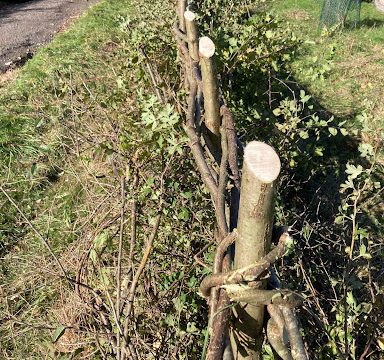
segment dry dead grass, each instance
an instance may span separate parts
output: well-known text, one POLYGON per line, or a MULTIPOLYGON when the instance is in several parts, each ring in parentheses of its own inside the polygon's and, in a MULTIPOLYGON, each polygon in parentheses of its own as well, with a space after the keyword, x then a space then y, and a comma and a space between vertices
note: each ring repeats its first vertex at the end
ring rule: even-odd
POLYGON ((0 74, 0 87, 4 86, 9 83, 16 78, 16 77, 18 73, 18 69, 12 69, 0 74))
POLYGON ((292 11, 288 11, 285 15, 288 20, 301 20, 306 21, 310 19, 311 19, 311 17, 309 13, 307 11, 303 10, 296 10, 292 11))

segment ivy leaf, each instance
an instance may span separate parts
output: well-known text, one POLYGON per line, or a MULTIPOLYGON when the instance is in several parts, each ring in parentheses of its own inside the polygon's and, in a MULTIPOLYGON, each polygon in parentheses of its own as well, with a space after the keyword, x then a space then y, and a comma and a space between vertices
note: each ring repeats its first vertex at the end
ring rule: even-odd
POLYGON ((57 326, 57 327, 52 335, 52 341, 55 343, 64 333, 67 327, 61 324, 57 326))

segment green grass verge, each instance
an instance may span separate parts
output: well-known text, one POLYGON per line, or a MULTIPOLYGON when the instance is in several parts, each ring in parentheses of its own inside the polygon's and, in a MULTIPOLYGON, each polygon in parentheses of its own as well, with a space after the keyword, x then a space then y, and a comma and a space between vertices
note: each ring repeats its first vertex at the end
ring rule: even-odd
MULTIPOLYGON (((90 182, 81 166, 88 163, 92 155, 83 149, 84 138, 90 134, 81 126, 85 123, 92 128, 102 127, 105 116, 100 114, 100 104, 112 97, 124 99, 123 90, 117 96, 115 91, 105 91, 116 85, 116 76, 113 72, 114 63, 124 64, 124 55, 113 52, 116 43, 122 42, 125 35, 119 28, 119 16, 125 17, 132 11, 128 0, 118 1, 103 1, 91 9, 45 47, 39 50, 33 58, 9 80, 0 84, 0 184, 2 189, 0 193, 0 255, 2 259, 0 267, 0 359, 40 359, 50 351, 50 335, 53 329, 39 328, 36 318, 43 324, 59 322, 58 318, 54 319, 48 309, 57 301, 59 281, 51 282, 45 279, 44 271, 55 266, 50 263, 48 252, 31 230, 26 217, 49 243, 57 254, 64 251, 79 234, 75 231, 77 223, 87 212, 86 202, 88 194, 84 193, 84 183, 90 182), (6 194, 14 200, 19 209, 13 206, 7 199, 6 194), (21 323, 14 322, 13 314, 21 323), (101 101, 95 101, 95 96, 99 96, 101 101), (41 279, 37 280, 39 271, 41 279)), ((93 168, 92 181, 100 169, 93 168)), ((54 348, 50 356, 59 356, 54 348)), ((104 192, 98 188, 95 194, 104 192)))
POLYGON ((361 22, 359 28, 353 28, 349 23, 343 31, 327 32, 320 32, 318 28, 322 2, 313 0, 277 0, 275 4, 275 9, 283 19, 287 19, 294 27, 298 35, 302 37, 304 42, 301 52, 292 65, 294 79, 309 90, 327 110, 339 117, 355 120, 357 115, 365 114, 370 118, 362 125, 355 121, 353 126, 364 126, 376 132, 377 136, 381 136, 380 131, 384 126, 384 107, 383 103, 384 65, 383 59, 384 53, 384 14, 379 12, 372 3, 363 3, 361 11, 361 22))
MULTIPOLYGON (((103 2, 90 10, 87 16, 81 18, 68 30, 58 35, 51 44, 37 52, 36 56, 26 64, 18 74, 16 79, 4 84, 0 89, 0 154, 1 184, 19 204, 21 208, 29 218, 35 218, 38 203, 44 195, 45 189, 57 180, 68 151, 68 134, 66 120, 75 117, 74 109, 63 99, 70 90, 65 80, 72 81, 70 77, 81 76, 85 84, 90 82, 88 97, 94 87, 94 78, 106 72, 99 52, 107 42, 117 41, 123 34, 117 27, 117 15, 125 16, 129 10, 128 1, 118 2, 103 2)), ((16 210, 8 207, 4 194, 0 194, 1 202, 0 229, 0 253, 5 251, 8 246, 15 243, 26 227, 19 223, 24 223, 16 210)))

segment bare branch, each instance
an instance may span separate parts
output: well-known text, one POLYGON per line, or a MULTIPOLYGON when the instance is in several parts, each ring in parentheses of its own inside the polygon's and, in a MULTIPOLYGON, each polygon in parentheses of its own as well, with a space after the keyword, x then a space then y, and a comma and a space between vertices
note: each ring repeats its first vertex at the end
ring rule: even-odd
POLYGON ((178 0, 177 10, 179 22, 178 30, 179 29, 184 32, 185 32, 186 29, 184 15, 186 8, 186 0, 178 0))
POLYGON ((218 186, 211 173, 207 164, 204 156, 204 152, 196 132, 195 128, 185 124, 184 129, 187 135, 190 140, 190 147, 195 160, 196 164, 204 182, 211 195, 215 198, 217 193, 218 186))
MULTIPOLYGON (((116 299, 115 309, 116 315, 116 321, 118 328, 119 326, 119 331, 117 331, 117 350, 120 349, 120 342, 121 338, 120 336, 121 332, 120 325, 120 310, 121 288, 121 277, 122 273, 121 269, 121 265, 123 246, 124 219, 125 207, 125 180, 124 175, 121 179, 121 205, 120 226, 120 230, 118 248, 117 270, 116 283, 117 292, 116 299)), ((120 360, 120 351, 118 350, 117 353, 117 359, 120 360)), ((111 303, 112 306, 112 300, 111 303)))
POLYGON ((295 315, 294 309, 289 308, 284 306, 280 306, 280 309, 283 315, 290 342, 292 357, 295 360, 308 360, 308 358, 304 346, 296 316, 295 315))
POLYGON ((272 347, 278 355, 283 360, 293 360, 289 349, 288 348, 288 341, 287 336, 285 333, 285 325, 284 320, 279 307, 273 304, 266 306, 271 317, 267 324, 267 336, 270 343, 272 347))
POLYGON ((221 149, 222 153, 221 160, 219 177, 219 181, 216 199, 216 216, 217 224, 219 231, 219 238, 221 239, 228 235, 228 226, 226 218, 225 207, 225 196, 227 183, 227 179, 228 151, 228 146, 226 132, 224 123, 220 130, 221 136, 221 149))
MULTIPOLYGON (((133 303, 138 282, 148 260, 153 248, 153 244, 157 234, 160 225, 161 215, 161 211, 159 211, 152 229, 152 232, 149 238, 142 258, 131 284, 127 301, 128 301, 127 311, 126 312, 126 316, 123 333, 124 337, 128 344, 128 335, 129 329, 130 317, 133 307, 133 303)), ((127 353, 127 349, 123 349, 121 359, 124 360, 127 353)))
POLYGON ((257 280, 277 259, 283 256, 286 250, 285 248, 286 242, 289 236, 286 232, 280 238, 279 244, 264 257, 260 261, 242 268, 225 273, 214 274, 207 277, 203 280, 200 286, 200 291, 204 297, 208 297, 212 287, 233 284, 239 284, 243 282, 248 282, 257 280))
POLYGON ((193 61, 198 62, 199 60, 198 37, 198 35, 195 21, 196 17, 196 16, 193 12, 189 11, 185 11, 184 14, 185 24, 188 42, 188 46, 190 55, 193 60, 193 61))

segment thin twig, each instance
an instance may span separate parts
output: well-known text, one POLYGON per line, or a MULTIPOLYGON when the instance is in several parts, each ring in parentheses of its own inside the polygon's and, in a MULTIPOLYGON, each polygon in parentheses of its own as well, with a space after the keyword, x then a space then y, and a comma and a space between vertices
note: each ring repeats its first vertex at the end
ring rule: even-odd
POLYGON ((52 248, 48 242, 38 231, 29 220, 24 213, 15 202, 9 195, 1 185, 0 186, 0 190, 6 197, 12 205, 19 213, 23 218, 31 229, 36 235, 45 247, 46 247, 58 266, 64 277, 68 282, 69 283, 71 282, 63 266, 57 257, 54 253, 52 248))
POLYGON ((217 193, 217 184, 211 173, 204 156, 204 152, 201 144, 196 132, 195 128, 191 126, 184 126, 185 131, 190 140, 190 147, 195 160, 196 164, 204 182, 208 189, 211 195, 215 198, 217 193))
MULTIPOLYGON (((148 240, 148 242, 141 261, 133 279, 131 284, 127 301, 128 301, 126 316, 123 333, 125 339, 128 339, 128 333, 129 329, 130 317, 132 311, 135 294, 139 279, 143 271, 151 253, 153 248, 153 244, 157 234, 159 228, 161 217, 161 211, 159 211, 152 229, 152 232, 148 240)), ((121 358, 124 360, 126 355, 126 350, 123 350, 121 358)))
MULTIPOLYGON (((124 224, 125 202, 125 180, 124 175, 121 179, 121 208, 120 225, 120 229, 118 249, 117 270, 117 277, 116 284, 117 288, 116 303, 115 307, 116 311, 116 320, 120 326, 120 310, 121 288, 121 277, 122 273, 121 269, 121 265, 123 246, 123 238, 124 224)), ((120 330, 117 333, 117 359, 120 360, 120 339, 121 341, 120 334, 120 330)))
POLYGON ((131 231, 130 244, 129 259, 129 263, 132 270, 133 268, 133 262, 134 250, 136 242, 137 232, 137 201, 135 197, 135 190, 137 186, 139 178, 137 173, 135 173, 132 188, 132 195, 133 201, 132 199, 131 216, 131 231))
POLYGON ((156 78, 154 70, 152 68, 152 64, 151 64, 149 59, 144 50, 141 46, 139 50, 140 53, 144 59, 145 66, 146 68, 151 82, 156 95, 160 103, 164 104, 165 100, 164 96, 160 93, 158 82, 156 78))

